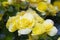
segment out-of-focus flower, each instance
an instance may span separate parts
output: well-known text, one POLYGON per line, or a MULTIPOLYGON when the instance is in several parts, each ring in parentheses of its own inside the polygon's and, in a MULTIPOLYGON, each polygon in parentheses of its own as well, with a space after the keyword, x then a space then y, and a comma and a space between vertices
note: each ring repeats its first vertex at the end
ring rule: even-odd
POLYGON ((46 2, 40 2, 37 7, 36 9, 41 12, 45 12, 47 10, 47 6, 48 7, 46 2))
POLYGON ((10 32, 13 32, 17 30, 20 30, 28 28, 29 29, 30 27, 30 29, 34 26, 35 22, 33 15, 29 13, 26 13, 23 15, 24 12, 21 12, 21 16, 20 13, 18 16, 18 14, 15 16, 9 18, 7 22, 6 26, 10 32), (19 17, 19 15, 20 15, 20 16, 19 17))
POLYGON ((44 33, 45 31, 45 29, 42 24, 38 23, 37 22, 32 30, 32 34, 30 35, 40 35, 44 33))
POLYGON ((51 31, 49 30, 54 26, 54 22, 52 20, 48 19, 44 21, 43 25, 47 33, 47 31, 51 31))
POLYGON ((56 16, 57 11, 58 13, 57 7, 52 5, 52 4, 45 2, 39 2, 36 8, 38 11, 42 12, 43 15, 47 15, 48 14, 49 15, 50 14, 54 16, 56 16), (48 12, 49 13, 46 12, 47 10, 48 12))
POLYGON ((60 40, 60 36, 59 38, 56 40, 60 40))
POLYGON ((54 15, 55 16, 58 11, 55 7, 56 6, 51 5, 53 4, 48 4, 48 11, 52 14, 50 15, 54 15))
POLYGON ((5 1, 1 3, 3 4, 2 5, 5 7, 9 5, 9 3, 5 1))
POLYGON ((54 28, 51 28, 49 32, 46 33, 50 36, 55 36, 56 35, 58 31, 56 27, 52 27, 54 28))
POLYGON ((8 0, 8 3, 11 4, 13 3, 13 0, 8 0))
POLYGON ((60 10, 60 1, 56 1, 52 4, 54 4, 54 6, 58 7, 58 10, 60 10))

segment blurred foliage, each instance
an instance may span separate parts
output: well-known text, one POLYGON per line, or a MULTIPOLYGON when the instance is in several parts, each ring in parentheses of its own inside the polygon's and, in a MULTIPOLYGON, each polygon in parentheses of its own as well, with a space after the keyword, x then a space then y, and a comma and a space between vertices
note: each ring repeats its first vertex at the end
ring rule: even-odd
POLYGON ((0 0, 0 2, 6 1, 8 0, 0 0))

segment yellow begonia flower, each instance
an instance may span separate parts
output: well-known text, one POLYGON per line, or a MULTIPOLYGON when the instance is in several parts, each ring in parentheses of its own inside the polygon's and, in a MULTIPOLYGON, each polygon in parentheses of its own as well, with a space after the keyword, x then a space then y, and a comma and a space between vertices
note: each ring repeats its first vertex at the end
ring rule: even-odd
POLYGON ((49 32, 46 33, 50 36, 55 36, 56 35, 58 31, 56 27, 52 27, 54 28, 51 28, 49 32))
POLYGON ((1 3, 3 4, 2 5, 6 7, 7 5, 8 7, 9 3, 5 1, 1 3))
POLYGON ((36 9, 41 12, 45 12, 46 11, 48 7, 46 2, 40 2, 37 7, 36 9))
POLYGON ((9 18, 7 22, 6 26, 9 30, 10 32, 14 32, 14 31, 22 29, 31 28, 34 26, 35 22, 34 17, 33 18, 32 14, 26 13, 22 16, 14 16, 9 18))
POLYGON ((34 10, 30 9, 28 9, 26 13, 31 13, 34 17, 35 21, 40 22, 38 23, 43 23, 44 21, 44 19, 37 14, 34 10))
POLYGON ((45 29, 42 24, 38 23, 37 22, 32 30, 32 34, 30 35, 40 35, 44 33, 45 33, 45 29))
POLYGON ((60 36, 59 38, 56 40, 60 40, 60 36))
MULTIPOLYGON (((33 15, 29 13, 26 13, 22 16, 21 21, 21 28, 23 29, 28 28, 32 28, 34 26, 35 22, 33 15)), ((19 26, 18 29, 20 29, 19 26)))
POLYGON ((43 25, 46 31, 46 32, 50 31, 50 30, 53 26, 54 24, 52 20, 48 19, 44 21, 43 25))
POLYGON ((60 1, 56 1, 52 4, 54 4, 54 6, 58 7, 58 10, 60 10, 60 1))

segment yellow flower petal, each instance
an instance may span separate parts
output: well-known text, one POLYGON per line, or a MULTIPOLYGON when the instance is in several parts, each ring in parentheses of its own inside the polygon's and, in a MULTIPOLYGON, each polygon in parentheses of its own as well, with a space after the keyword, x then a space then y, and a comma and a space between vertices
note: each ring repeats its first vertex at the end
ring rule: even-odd
POLYGON ((21 25, 18 27, 16 28, 21 29, 19 28, 23 29, 28 28, 32 28, 34 26, 35 22, 34 17, 33 18, 32 14, 26 13, 22 16, 21 21, 21 25))
POLYGON ((13 16, 14 17, 10 17, 7 22, 6 25, 7 29, 11 32, 13 32, 17 30, 17 27, 21 26, 20 25, 20 21, 19 17, 13 16), (18 24, 17 25, 17 23, 18 23, 18 24))
POLYGON ((54 24, 52 20, 48 19, 44 21, 46 22, 43 23, 43 25, 46 30, 46 32, 49 31, 50 31, 50 30, 53 26, 54 24))
POLYGON ((45 12, 46 11, 48 7, 47 8, 47 3, 45 2, 40 2, 37 7, 36 9, 41 12, 45 12))
POLYGON ((32 30, 32 35, 40 35, 44 33, 45 31, 45 29, 42 24, 38 23, 37 22, 32 30))
POLYGON ((11 32, 15 32, 17 30, 16 25, 14 22, 12 25, 12 22, 9 26, 8 30, 11 32))
POLYGON ((35 21, 40 22, 38 23, 43 23, 44 21, 44 19, 38 15, 35 11, 29 8, 26 13, 31 13, 34 17, 35 21))

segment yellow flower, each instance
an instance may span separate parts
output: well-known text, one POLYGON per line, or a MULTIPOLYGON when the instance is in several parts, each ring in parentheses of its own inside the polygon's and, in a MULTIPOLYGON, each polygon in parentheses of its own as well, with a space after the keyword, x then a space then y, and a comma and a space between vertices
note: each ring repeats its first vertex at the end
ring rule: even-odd
POLYGON ((59 38, 56 40, 60 40, 60 36, 59 38))
POLYGON ((48 7, 46 2, 40 2, 37 7, 36 9, 41 12, 45 12, 46 11, 48 7))
POLYGON ((34 26, 35 22, 35 20, 32 14, 23 12, 20 13, 22 14, 17 14, 17 15, 9 18, 6 24, 6 27, 10 30, 8 31, 13 32, 17 30, 22 30, 23 29, 30 28, 30 29, 34 26))
POLYGON ((32 35, 40 35, 44 33, 45 33, 45 29, 42 24, 38 23, 37 22, 32 30, 32 35))
POLYGON ((56 5, 60 11, 60 1, 56 1, 53 3, 55 7, 56 5))
POLYGON ((53 27, 54 23, 52 20, 48 19, 44 21, 43 25, 46 31, 46 32, 51 31, 49 30, 53 27))
POLYGON ((9 3, 5 1, 1 3, 3 4, 2 5, 6 7, 7 5, 8 7, 9 3))

